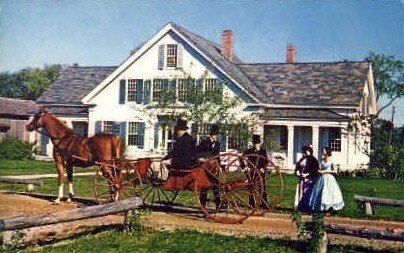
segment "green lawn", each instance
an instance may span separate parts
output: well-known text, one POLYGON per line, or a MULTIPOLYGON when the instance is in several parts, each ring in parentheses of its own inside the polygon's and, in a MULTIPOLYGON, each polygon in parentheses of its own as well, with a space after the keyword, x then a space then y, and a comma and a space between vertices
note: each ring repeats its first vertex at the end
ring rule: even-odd
MULTIPOLYGON (((37 174, 56 174, 56 167, 54 161, 47 161, 25 160, 14 160, 0 159, 0 175, 14 175, 37 174)), ((74 172, 85 172, 93 169, 91 168, 74 168, 74 172)))
MULTIPOLYGON (((360 195, 369 196, 373 195, 377 197, 396 199, 404 199, 404 183, 390 180, 380 179, 350 178, 337 178, 344 196, 345 205, 344 209, 337 213, 336 216, 363 218, 367 216, 358 211, 357 205, 353 197, 355 194, 360 195)), ((0 163, 0 175, 11 174, 51 173, 55 173, 52 162, 34 161, 12 161, 2 160, 0 163)), ((281 203, 281 207, 288 208, 292 208, 294 200, 296 179, 293 175, 283 174, 284 184, 284 195, 281 203)), ((402 208, 394 207, 376 206, 376 214, 368 218, 376 219, 378 218, 404 221, 404 216, 402 208)), ((74 177, 76 196, 93 197, 92 176, 74 177)), ((57 178, 50 178, 42 180, 46 183, 41 187, 36 187, 37 192, 52 194, 57 194, 57 178)), ((195 206, 196 202, 195 195, 191 192, 180 192, 177 202, 187 206, 195 206)), ((0 183, 0 189, 5 190, 10 190, 23 191, 27 188, 23 185, 0 183)), ((75 168, 75 172, 84 170, 75 168)), ((67 184, 65 184, 65 193, 67 193, 67 184)), ((267 190, 271 191, 269 185, 267 190)))
MULTIPOLYGON (((61 244, 52 245, 40 247, 29 247, 23 250, 12 250, 8 249, 7 252, 21 252, 25 253, 34 252, 50 252, 54 253, 71 252, 79 253, 84 252, 143 252, 141 253, 151 252, 155 253, 162 252, 170 253, 207 252, 217 253, 224 252, 243 252, 247 253, 264 252, 305 252, 305 246, 303 242, 299 242, 283 240, 271 240, 266 238, 248 237, 237 237, 220 235, 211 233, 207 234, 194 231, 178 230, 173 232, 163 231, 151 231, 139 232, 132 236, 127 235, 115 230, 108 230, 95 235, 90 235, 71 240, 65 241, 61 244)), ((377 252, 365 248, 343 247, 330 246, 328 252, 377 252)))

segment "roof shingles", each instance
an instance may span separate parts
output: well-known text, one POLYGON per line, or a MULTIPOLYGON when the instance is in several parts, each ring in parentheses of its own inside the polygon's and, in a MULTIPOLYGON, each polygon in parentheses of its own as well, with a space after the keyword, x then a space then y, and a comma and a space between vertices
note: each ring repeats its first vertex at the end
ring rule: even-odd
POLYGON ((82 104, 81 100, 103 80, 113 72, 117 67, 66 67, 61 70, 59 77, 54 83, 52 83, 51 87, 46 91, 37 99, 37 103, 42 104, 52 103, 63 104, 82 104))
POLYGON ((306 105, 345 106, 358 106, 360 102, 364 85, 367 79, 369 68, 369 62, 333 62, 327 63, 301 63, 285 64, 281 63, 265 64, 238 64, 238 66, 260 89, 266 96, 266 103, 275 104, 306 105))

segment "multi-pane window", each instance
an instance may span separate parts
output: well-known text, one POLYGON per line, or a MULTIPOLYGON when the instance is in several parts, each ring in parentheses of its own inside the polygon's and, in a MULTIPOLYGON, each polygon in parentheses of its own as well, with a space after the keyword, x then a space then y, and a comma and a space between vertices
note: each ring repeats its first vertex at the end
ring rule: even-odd
POLYGON ((130 101, 135 101, 136 98, 137 84, 135 79, 129 79, 128 82, 128 95, 127 100, 130 101))
POLYGON ((103 121, 103 132, 106 133, 113 134, 114 132, 115 123, 112 121, 103 121))
POLYGON ((138 122, 129 122, 128 129, 128 145, 139 146, 137 147, 143 148, 144 140, 144 123, 138 122))
POLYGON ((162 99, 163 91, 163 79, 154 79, 153 82, 153 101, 156 102, 160 101, 162 99))
POLYGON ((328 145, 331 150, 334 151, 341 151, 341 129, 339 128, 329 128, 329 141, 328 145))
POLYGON ((178 85, 178 101, 183 102, 187 101, 187 93, 188 79, 178 79, 177 83, 178 85))
POLYGON ((169 67, 177 67, 177 45, 175 44, 169 44, 167 45, 167 49, 166 66, 169 67))
POLYGON ((141 79, 129 79, 128 82, 128 96, 127 100, 130 102, 136 101, 134 102, 141 103, 143 100, 143 80, 141 79))
POLYGON ((228 149, 239 149, 239 140, 237 135, 229 135, 228 138, 228 149))
POLYGON ((207 92, 215 92, 216 85, 217 79, 213 78, 208 78, 206 79, 205 80, 205 84, 204 91, 207 92))

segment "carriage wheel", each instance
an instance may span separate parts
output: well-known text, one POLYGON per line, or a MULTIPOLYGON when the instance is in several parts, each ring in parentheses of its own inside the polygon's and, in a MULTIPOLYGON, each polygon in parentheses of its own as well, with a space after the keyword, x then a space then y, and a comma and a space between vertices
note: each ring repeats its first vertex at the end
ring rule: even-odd
POLYGON ((142 191, 141 195, 143 199, 143 204, 150 206, 165 206, 173 204, 178 195, 178 191, 166 191, 161 188, 165 181, 167 176, 168 171, 165 167, 162 162, 156 162, 158 163, 148 164, 146 171, 146 175, 141 175, 141 191, 142 191))
POLYGON ((141 187, 141 181, 139 176, 133 164, 127 161, 121 161, 117 162, 107 163, 101 165, 93 177, 93 189, 95 198, 98 203, 103 203, 117 201, 131 197, 140 196, 141 192, 140 184, 141 187))
POLYGON ((260 170, 261 174, 263 178, 264 184, 266 186, 266 190, 262 196, 262 203, 261 207, 262 207, 268 211, 272 211, 275 208, 279 207, 283 197, 284 191, 284 184, 281 172, 280 173, 280 168, 276 165, 270 160, 268 158, 253 154, 244 156, 244 159, 249 160, 253 163, 259 159, 263 159, 267 165, 265 168, 260 170))
POLYGON ((221 161, 226 163, 226 165, 216 169, 219 172, 214 174, 207 170, 207 172, 212 182, 216 181, 213 187, 217 189, 219 198, 218 202, 215 201, 215 197, 211 190, 206 205, 201 205, 200 200, 199 203, 202 210, 207 218, 213 221, 230 224, 242 222, 250 216, 259 212, 259 206, 263 191, 263 183, 261 175, 254 165, 245 160, 241 156, 232 154, 226 154, 221 157, 221 161))

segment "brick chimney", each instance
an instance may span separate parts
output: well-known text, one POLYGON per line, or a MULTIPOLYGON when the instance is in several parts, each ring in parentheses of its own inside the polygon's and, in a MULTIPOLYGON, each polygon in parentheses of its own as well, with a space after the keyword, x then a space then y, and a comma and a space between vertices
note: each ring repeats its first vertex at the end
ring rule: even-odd
POLYGON ((132 49, 130 52, 130 56, 131 55, 135 54, 138 50, 135 48, 136 49, 132 49))
POLYGON ((221 36, 221 40, 222 44, 221 45, 221 54, 229 60, 232 61, 233 59, 233 43, 234 41, 233 36, 233 32, 230 30, 224 30, 221 36))
POLYGON ((286 51, 286 63, 294 63, 295 61, 295 49, 294 45, 290 43, 291 44, 287 44, 286 51))

